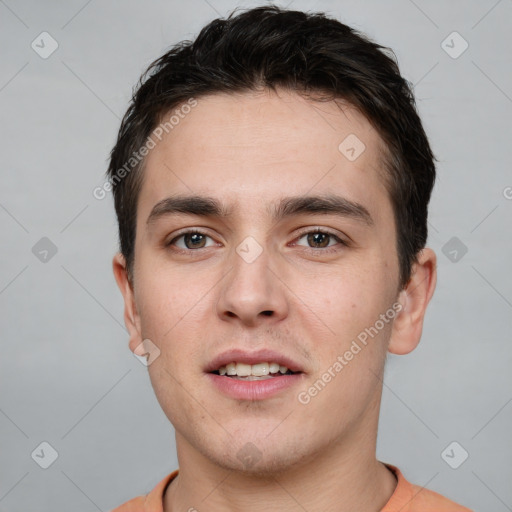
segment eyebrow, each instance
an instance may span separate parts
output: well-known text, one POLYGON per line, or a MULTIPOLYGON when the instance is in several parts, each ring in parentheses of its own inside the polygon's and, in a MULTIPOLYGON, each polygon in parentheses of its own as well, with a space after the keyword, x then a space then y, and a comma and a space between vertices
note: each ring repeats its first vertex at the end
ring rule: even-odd
MULTIPOLYGON (((304 214, 322 215, 331 214, 354 219, 369 226, 375 224, 367 208, 358 203, 334 194, 326 195, 302 196, 285 197, 279 200, 277 204, 266 209, 275 222, 297 215, 304 214)), ((234 212, 215 198, 195 195, 188 196, 175 196, 166 198, 160 201, 154 206, 147 219, 147 224, 153 223, 162 217, 174 214, 196 215, 204 217, 229 218, 234 212)))

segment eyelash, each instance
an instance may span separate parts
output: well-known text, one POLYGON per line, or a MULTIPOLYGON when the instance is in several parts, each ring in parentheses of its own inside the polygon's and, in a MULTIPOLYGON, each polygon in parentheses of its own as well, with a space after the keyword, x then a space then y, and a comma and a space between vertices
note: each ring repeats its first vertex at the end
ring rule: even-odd
MULTIPOLYGON (((339 243, 343 246, 347 247, 350 245, 334 233, 326 229, 314 228, 315 229, 310 229, 300 232, 296 239, 299 240, 309 234, 323 234, 335 239, 339 243)), ((211 238, 209 235, 197 229, 192 228, 179 234, 166 244, 166 247, 171 247, 174 243, 185 235, 198 234, 211 238)), ((340 250, 336 246, 330 247, 329 246, 325 248, 304 247, 304 249, 313 253, 317 254, 320 252, 329 254, 340 250)), ((173 248, 172 250, 183 253, 192 253, 205 248, 193 249, 189 249, 173 248)))

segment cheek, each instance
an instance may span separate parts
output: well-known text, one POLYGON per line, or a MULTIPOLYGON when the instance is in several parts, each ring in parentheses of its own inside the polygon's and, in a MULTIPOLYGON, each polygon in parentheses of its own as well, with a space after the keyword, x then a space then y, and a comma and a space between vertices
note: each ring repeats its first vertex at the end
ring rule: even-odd
POLYGON ((299 309, 309 308, 337 335, 354 334, 354 329, 363 329, 369 322, 373 323, 390 306, 388 289, 389 284, 383 274, 354 265, 349 267, 340 268, 325 275, 318 275, 306 282, 302 276, 298 278, 296 289, 300 291, 296 295, 305 303, 299 309))
MULTIPOLYGON (((348 401, 357 388, 364 395, 363 387, 370 384, 377 378, 370 373, 380 374, 387 349, 387 343, 391 330, 393 316, 389 313, 385 323, 380 316, 389 311, 394 300, 390 290, 389 276, 374 270, 384 263, 376 261, 366 269, 357 266, 341 268, 329 275, 319 276, 305 287, 301 288, 301 298, 306 306, 296 303, 307 319, 304 326, 311 343, 310 349, 318 361, 315 370, 316 377, 320 377, 324 372, 330 371, 336 375, 335 383, 330 387, 332 393, 336 389, 344 394, 348 401), (338 362, 338 371, 332 367, 338 362), (351 382, 348 388, 346 382, 351 382)), ((331 394, 327 392, 324 397, 331 394)))
MULTIPOLYGON (((136 299, 139 306, 142 336, 150 339, 161 349, 161 354, 166 361, 166 365, 175 366, 177 361, 187 358, 194 345, 187 339, 198 335, 198 329, 200 325, 199 316, 206 306, 204 299, 193 286, 183 284, 177 275, 171 276, 168 270, 153 269, 140 276, 140 285, 136 293, 136 299)), ((204 297, 204 288, 201 293, 204 297)))

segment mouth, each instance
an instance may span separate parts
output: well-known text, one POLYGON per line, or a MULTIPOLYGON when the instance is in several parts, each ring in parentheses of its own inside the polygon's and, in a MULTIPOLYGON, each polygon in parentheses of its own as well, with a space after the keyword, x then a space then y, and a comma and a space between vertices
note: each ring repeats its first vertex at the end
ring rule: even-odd
POLYGON ((273 378, 285 375, 300 373, 304 373, 302 366, 293 359, 275 351, 262 349, 254 352, 250 352, 240 349, 233 349, 222 353, 213 359, 203 370, 207 373, 213 373, 221 376, 246 378, 250 377, 273 378))
POLYGON ((292 359, 274 351, 262 350, 250 353, 238 349, 226 352, 215 358, 211 362, 205 369, 210 381, 218 391, 232 399, 253 401, 270 398, 296 386, 304 379, 305 372, 301 366, 292 359))
POLYGON ((233 361, 224 366, 220 366, 217 370, 212 371, 211 373, 221 376, 225 376, 236 380, 253 381, 265 380, 277 378, 286 375, 292 375, 303 372, 293 372, 287 367, 276 362, 260 362, 252 365, 241 362, 237 362, 233 361))

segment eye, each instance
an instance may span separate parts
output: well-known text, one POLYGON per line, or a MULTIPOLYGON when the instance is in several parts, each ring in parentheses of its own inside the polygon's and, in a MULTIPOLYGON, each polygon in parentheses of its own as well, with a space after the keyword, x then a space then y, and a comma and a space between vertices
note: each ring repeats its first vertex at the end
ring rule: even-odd
POLYGON ((215 244, 211 238, 207 235, 199 231, 195 230, 191 230, 181 233, 180 235, 172 239, 167 245, 170 246, 175 245, 178 249, 185 250, 189 250, 200 249, 211 246, 215 244), (207 245, 207 239, 209 239, 213 242, 209 245, 207 245))
MULTIPOLYGON (((323 249, 339 244, 346 246, 347 244, 339 237, 333 233, 318 229, 314 229, 316 230, 309 231, 302 234, 300 236, 297 240, 296 245, 304 245, 298 242, 303 239, 306 239, 306 244, 307 242, 309 248, 314 250, 323 249)), ((334 249, 330 249, 324 252, 330 252, 334 249)))

